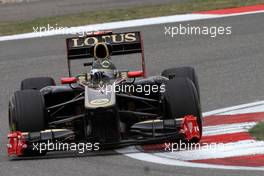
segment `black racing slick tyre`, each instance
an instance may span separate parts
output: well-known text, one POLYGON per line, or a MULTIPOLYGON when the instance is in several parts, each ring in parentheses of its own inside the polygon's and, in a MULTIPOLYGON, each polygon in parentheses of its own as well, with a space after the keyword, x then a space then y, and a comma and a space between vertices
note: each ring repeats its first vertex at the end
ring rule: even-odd
POLYGON ((182 118, 187 115, 192 115, 196 116, 201 134, 202 136, 202 117, 201 110, 200 101, 198 97, 198 93, 196 88, 193 82, 188 78, 180 78, 176 77, 176 78, 169 80, 165 83, 165 91, 163 94, 163 99, 164 115, 165 119, 169 119, 182 118))
MULTIPOLYGON (((15 92, 9 104, 9 123, 10 129, 11 131, 32 132, 39 132, 43 130, 45 130, 46 123, 45 122, 45 107, 43 98, 39 90, 23 90, 15 92)), ((42 153, 41 154, 38 150, 26 149, 23 156, 42 156, 46 154, 46 151, 42 151, 42 153)))
POLYGON ((43 98, 40 92, 36 90, 21 90, 23 91, 18 91, 14 93, 14 95, 11 100, 9 106, 9 119, 11 130, 12 131, 17 130, 15 131, 30 132, 40 131, 45 129, 45 107, 43 98))
POLYGON ((199 100, 200 98, 200 90, 198 81, 198 77, 197 76, 194 68, 190 67, 179 67, 175 68, 170 68, 163 71, 161 75, 170 79, 177 78, 175 77, 180 77, 189 78, 194 84, 196 88, 198 95, 199 100))
POLYGON ((49 77, 33 77, 35 78, 30 78, 24 79, 21 83, 21 90, 31 89, 38 90, 39 90, 47 86, 54 86, 56 85, 54 79, 49 77))

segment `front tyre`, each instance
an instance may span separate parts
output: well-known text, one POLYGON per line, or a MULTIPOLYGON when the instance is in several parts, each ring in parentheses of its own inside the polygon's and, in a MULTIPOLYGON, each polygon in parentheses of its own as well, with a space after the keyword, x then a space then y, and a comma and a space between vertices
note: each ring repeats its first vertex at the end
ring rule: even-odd
MULTIPOLYGON (((24 90, 20 91, 16 91, 9 104, 9 126, 11 131, 32 132, 38 132, 44 130, 46 125, 45 118, 45 106, 43 98, 41 94, 38 90, 24 90)), ((25 152, 24 152, 26 156, 30 156, 43 155, 46 153, 39 153, 39 152, 35 150, 35 151, 28 149, 27 148, 25 152)))
POLYGON ((200 134, 202 137, 202 118, 200 102, 198 97, 198 93, 196 88, 192 81, 188 78, 175 78, 165 82, 165 91, 163 95, 163 103, 164 115, 165 119, 169 119, 182 118, 187 115, 192 115, 196 117, 197 117, 197 121, 199 126, 200 134))

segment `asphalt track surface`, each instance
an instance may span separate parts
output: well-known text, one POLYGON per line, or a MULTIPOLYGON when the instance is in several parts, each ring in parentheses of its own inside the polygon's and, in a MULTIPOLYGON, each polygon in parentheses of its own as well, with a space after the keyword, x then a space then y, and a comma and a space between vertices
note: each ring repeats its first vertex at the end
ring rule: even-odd
MULTIPOLYGON (((172 0, 161 0, 163 1, 157 0, 121 0, 24 0, 20 3, 0 4, 0 22, 8 21, 27 20, 31 20, 40 17, 46 17, 62 15, 67 14, 77 13, 85 11, 101 10, 100 11, 104 10, 126 8, 136 6, 150 5, 154 5, 172 2, 172 0)), ((174 0, 173 3, 179 3, 189 1, 187 0, 174 0)))
MULTIPOLYGON (((263 73, 264 61, 264 13, 257 14, 181 23, 184 25, 190 24, 193 26, 232 26, 233 30, 232 35, 213 38, 206 36, 180 36, 173 38, 164 35, 164 25, 158 25, 120 30, 123 31, 138 30, 142 31, 145 39, 145 52, 147 61, 148 75, 160 74, 163 69, 174 66, 180 66, 187 65, 195 67, 200 79, 201 96, 203 111, 207 111, 239 104, 251 102, 264 99, 263 89, 264 85, 263 73)), ((9 161, 6 155, 6 136, 8 132, 7 107, 8 101, 13 92, 19 88, 19 81, 27 77, 44 75, 51 76, 58 80, 61 77, 67 74, 66 66, 65 49, 64 40, 66 36, 51 37, 34 39, 0 42, 0 79, 1 87, 0 98, 0 137, 2 142, 0 146, 0 176, 18 175, 23 176, 33 175, 40 176, 95 175, 99 176, 110 175, 117 175, 115 176, 128 175, 138 176, 147 175, 172 175, 183 176, 187 175, 198 176, 202 175, 207 176, 216 176, 225 175, 236 176, 258 176, 262 176, 264 172, 228 170, 204 169, 180 167, 161 165, 135 160, 124 156, 111 151, 103 152, 96 154, 86 154, 82 156, 75 156, 72 154, 61 154, 55 155, 51 154, 42 159, 31 159, 19 161, 9 161)), ((130 56, 119 61, 118 65, 129 66, 134 62, 130 56)), ((173 26, 178 25, 178 23, 172 23, 165 26, 173 26)))

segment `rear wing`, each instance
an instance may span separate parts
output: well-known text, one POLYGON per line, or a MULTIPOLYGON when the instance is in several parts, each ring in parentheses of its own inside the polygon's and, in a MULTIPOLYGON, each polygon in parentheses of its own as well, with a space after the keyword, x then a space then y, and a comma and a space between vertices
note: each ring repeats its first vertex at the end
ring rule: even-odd
POLYGON ((92 57, 91 52, 92 54, 92 48, 96 43, 101 42, 109 43, 112 47, 112 56, 117 55, 121 55, 137 53, 141 53, 142 63, 142 76, 145 77, 145 66, 144 53, 143 42, 142 37, 140 32, 128 32, 122 33, 102 32, 98 32, 84 37, 75 37, 66 39, 67 51, 67 59, 69 74, 70 77, 71 75, 71 62, 72 60, 81 59, 88 59, 92 57))

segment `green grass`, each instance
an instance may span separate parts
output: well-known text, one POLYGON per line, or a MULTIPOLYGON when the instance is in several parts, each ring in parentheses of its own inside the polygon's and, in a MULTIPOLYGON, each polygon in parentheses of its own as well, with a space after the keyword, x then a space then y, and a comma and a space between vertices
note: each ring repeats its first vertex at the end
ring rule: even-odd
POLYGON ((259 123, 251 129, 250 128, 250 132, 249 130, 250 134, 258 140, 264 140, 264 122, 260 122, 262 123, 259 123))
POLYGON ((40 18, 28 21, 6 22, 0 23, 0 35, 7 35, 12 34, 29 32, 33 32, 33 27, 42 26, 47 26, 48 23, 51 26, 58 26, 69 27, 83 25, 99 23, 106 22, 110 22, 122 20, 126 20, 143 18, 150 17, 162 16, 187 13, 198 11, 210 10, 242 6, 259 4, 264 2, 264 0, 193 0, 178 4, 172 3, 159 5, 145 6, 127 8, 110 10, 94 11, 84 12, 76 14, 71 14, 59 16, 40 18))

